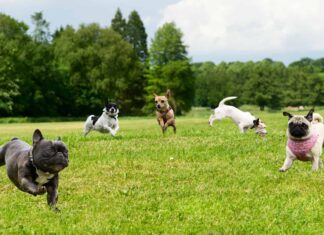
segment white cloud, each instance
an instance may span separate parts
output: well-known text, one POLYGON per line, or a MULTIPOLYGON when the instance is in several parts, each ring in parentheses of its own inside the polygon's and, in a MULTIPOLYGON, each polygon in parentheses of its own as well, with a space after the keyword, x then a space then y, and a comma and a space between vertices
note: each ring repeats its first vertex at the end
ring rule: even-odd
POLYGON ((237 52, 242 54, 251 53, 266 53, 270 54, 287 52, 314 51, 324 51, 324 16, 323 12, 324 6, 324 1, 320 0, 213 0, 180 0, 178 3, 170 5, 162 11, 162 19, 160 24, 167 22, 174 21, 184 34, 184 38, 185 44, 189 46, 189 53, 194 54, 201 55, 219 52, 237 52))

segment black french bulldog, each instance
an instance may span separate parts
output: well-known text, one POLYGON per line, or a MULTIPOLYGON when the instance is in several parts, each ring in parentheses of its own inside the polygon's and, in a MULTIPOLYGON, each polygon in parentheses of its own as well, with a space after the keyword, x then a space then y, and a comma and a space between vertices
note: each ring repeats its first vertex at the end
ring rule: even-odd
POLYGON ((57 210, 56 205, 58 198, 58 194, 57 190, 59 181, 59 177, 58 173, 66 167, 68 166, 68 150, 64 143, 59 139, 55 141, 50 141, 44 139, 40 130, 36 129, 33 135, 33 145, 32 147, 25 142, 17 138, 13 138, 11 141, 0 147, 0 166, 5 164, 7 168, 7 174, 10 179, 20 190, 31 194, 35 196, 43 194, 47 192, 47 202, 49 206, 57 210))

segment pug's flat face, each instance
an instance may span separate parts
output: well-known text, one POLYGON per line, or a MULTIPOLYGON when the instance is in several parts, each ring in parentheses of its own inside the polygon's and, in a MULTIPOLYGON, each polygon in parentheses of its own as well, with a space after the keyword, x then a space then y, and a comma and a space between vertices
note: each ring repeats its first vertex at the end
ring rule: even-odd
POLYGON ((42 140, 33 147, 33 163, 34 163, 36 167, 45 172, 56 173, 57 173, 62 170, 66 167, 68 166, 68 151, 64 143, 60 141, 52 141, 42 140))
POLYGON ((285 112, 283 114, 284 116, 288 116, 289 120, 288 121, 288 132, 291 138, 292 137, 294 139, 303 139, 308 137, 311 133, 311 122, 313 118, 313 114, 314 110, 312 108, 306 116, 298 115, 293 115, 289 113, 285 112))
POLYGON ((307 137, 310 133, 310 126, 311 124, 305 117, 301 116, 294 116, 288 123, 288 127, 289 133, 292 137, 299 138, 307 137))

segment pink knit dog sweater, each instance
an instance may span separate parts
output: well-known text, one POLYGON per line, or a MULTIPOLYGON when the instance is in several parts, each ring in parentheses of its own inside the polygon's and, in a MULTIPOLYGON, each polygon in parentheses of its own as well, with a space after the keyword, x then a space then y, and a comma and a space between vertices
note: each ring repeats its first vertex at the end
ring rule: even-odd
POLYGON ((310 138, 303 140, 296 140, 288 139, 288 147, 297 158, 297 159, 302 160, 308 160, 306 157, 306 155, 312 148, 315 144, 319 136, 319 134, 317 133, 313 133, 313 134, 310 138))

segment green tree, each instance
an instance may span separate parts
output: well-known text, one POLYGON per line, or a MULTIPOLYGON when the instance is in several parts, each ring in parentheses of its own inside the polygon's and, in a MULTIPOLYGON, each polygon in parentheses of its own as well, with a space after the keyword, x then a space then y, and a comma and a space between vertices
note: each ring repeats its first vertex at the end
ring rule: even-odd
POLYGON ((27 34, 28 27, 23 23, 15 20, 9 16, 0 13, 0 113, 3 115, 7 115, 13 112, 14 104, 13 98, 19 94, 19 82, 25 78, 25 74, 28 70, 25 64, 28 54, 26 50, 30 42, 30 38, 27 34))
POLYGON ((182 32, 176 27, 174 23, 166 23, 157 31, 151 45, 149 58, 150 64, 150 70, 148 78, 148 85, 146 88, 147 93, 145 110, 148 112, 153 110, 152 94, 154 93, 163 94, 167 89, 171 89, 172 95, 175 101, 176 111, 177 115, 183 112, 189 111, 194 101, 194 78, 185 46, 182 41, 182 32))
POLYGON ((132 11, 129 16, 126 28, 126 38, 128 42, 132 45, 138 58, 139 58, 142 63, 145 63, 148 56, 147 41, 147 33, 146 33, 144 25, 137 11, 132 11))
POLYGON ((19 81, 19 95, 14 99, 15 105, 15 113, 17 114, 31 116, 49 116, 68 115, 66 104, 66 101, 69 93, 69 89, 63 81, 63 74, 60 73, 54 59, 54 51, 53 45, 49 42, 48 31, 48 23, 43 18, 41 13, 36 13, 30 17, 32 17, 35 30, 33 36, 33 40, 25 49, 27 52, 29 57, 24 62, 28 69, 25 71, 24 78, 19 81))
POLYGON ((122 14, 119 8, 118 8, 113 19, 111 21, 111 27, 113 30, 121 35, 123 39, 126 39, 126 20, 124 19, 122 14))
POLYGON ((77 31, 70 27, 60 33, 60 36, 54 41, 55 49, 55 56, 61 71, 64 71, 70 78, 70 83, 73 90, 73 98, 75 102, 74 114, 83 114, 96 113, 101 109, 104 102, 107 98, 121 100, 121 112, 129 114, 134 113, 142 108, 143 100, 143 90, 138 86, 141 86, 141 66, 130 44, 123 40, 119 34, 110 29, 100 28, 99 24, 92 24, 88 25, 81 25, 77 31))
POLYGON ((51 35, 49 29, 49 24, 43 17, 43 13, 41 12, 36 12, 31 16, 32 22, 34 25, 33 38, 35 42, 44 43, 49 42, 51 39, 51 35))
POLYGON ((156 32, 151 44, 150 51, 150 62, 151 66, 162 66, 166 64, 171 61, 177 61, 188 60, 186 47, 182 40, 183 34, 180 29, 176 28, 175 23, 166 23, 160 28, 156 32))
POLYGON ((274 62, 266 58, 264 61, 258 62, 253 66, 253 70, 250 71, 249 80, 245 84, 244 91, 244 95, 249 103, 253 104, 257 104, 260 108, 260 110, 264 110, 265 106, 268 106, 273 109, 281 108, 281 101, 283 97, 283 85, 286 77, 285 70, 285 66, 280 62, 274 62))

